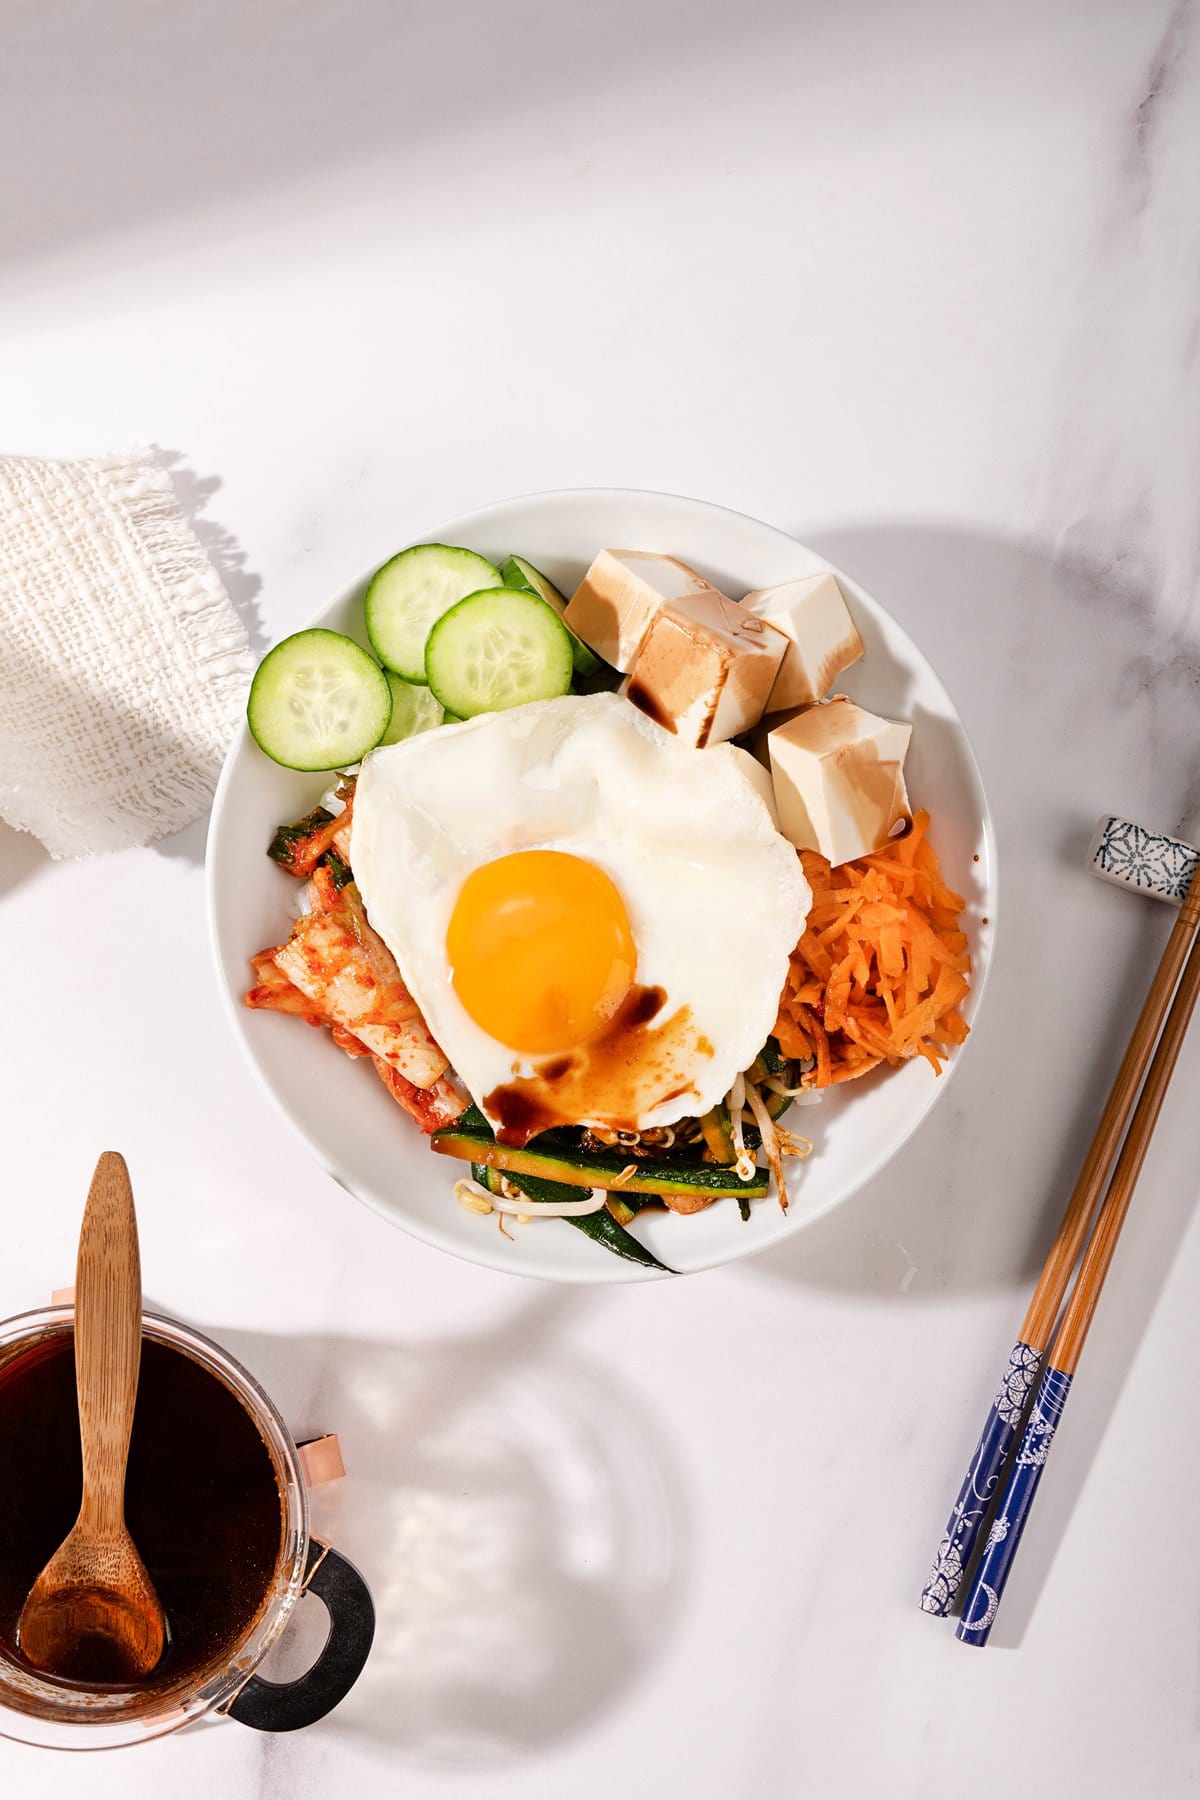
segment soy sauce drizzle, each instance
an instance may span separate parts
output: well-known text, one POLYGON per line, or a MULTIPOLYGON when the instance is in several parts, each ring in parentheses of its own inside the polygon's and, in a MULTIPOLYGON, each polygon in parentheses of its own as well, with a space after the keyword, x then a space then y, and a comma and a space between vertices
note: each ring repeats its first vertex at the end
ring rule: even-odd
POLYGON ((638 1118, 664 1102, 696 1090, 686 1076, 698 1057, 712 1057, 712 1042, 696 1032, 690 1008, 682 1006, 652 1032, 649 1028, 662 1012, 668 996, 661 986, 634 985, 603 1029, 577 1049, 536 1063, 532 1075, 520 1076, 492 1090, 484 1099, 484 1110, 496 1123, 496 1137, 500 1143, 518 1148, 543 1131, 584 1118, 602 1118, 612 1129, 635 1129, 638 1118))

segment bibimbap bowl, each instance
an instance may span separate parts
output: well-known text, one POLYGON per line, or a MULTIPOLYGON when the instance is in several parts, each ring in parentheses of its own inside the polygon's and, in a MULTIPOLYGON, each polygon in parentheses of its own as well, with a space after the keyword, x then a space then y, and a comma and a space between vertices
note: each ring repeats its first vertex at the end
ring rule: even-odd
MULTIPOLYGON (((242 726, 231 748, 214 802, 207 861, 209 925, 218 981, 230 1023, 256 1078, 333 1179, 391 1222, 466 1260, 517 1273, 573 1282, 662 1279, 662 1275, 611 1256, 558 1220, 506 1221, 510 1234, 456 1202, 453 1182, 470 1168, 436 1155, 383 1088, 356 1062, 332 1052, 326 1031, 301 1030, 297 1020, 246 1009, 251 957, 286 935, 295 887, 265 855, 276 826, 310 811, 330 785, 329 775, 298 773, 269 761, 242 726)), ((629 546, 676 555, 732 596, 831 569, 827 561, 770 525, 701 501, 616 489, 569 491, 506 501, 440 524, 422 539, 465 546, 498 563, 517 550, 569 595, 600 546, 629 546)), ((963 1010, 969 1024, 977 1018, 991 963, 997 908, 996 852, 991 817, 975 761, 952 700, 923 654, 884 608, 841 571, 834 570, 863 641, 866 654, 837 681, 837 689, 877 714, 916 722, 905 770, 913 803, 932 813, 934 844, 949 885, 967 897, 963 922, 972 959, 971 992, 963 1010)), ((681 1273, 704 1270, 771 1246, 837 1205, 882 1169, 932 1111, 964 1051, 958 1048, 939 1077, 921 1057, 824 1092, 820 1104, 786 1115, 789 1127, 813 1140, 813 1153, 790 1174, 787 1214, 771 1199, 754 1201, 747 1221, 729 1198, 686 1217, 670 1211, 641 1212, 636 1234, 664 1264, 681 1273)), ((287 629, 326 626, 367 645, 362 619, 367 575, 310 618, 287 619, 287 629)), ((416 534, 379 541, 376 565, 416 534)))

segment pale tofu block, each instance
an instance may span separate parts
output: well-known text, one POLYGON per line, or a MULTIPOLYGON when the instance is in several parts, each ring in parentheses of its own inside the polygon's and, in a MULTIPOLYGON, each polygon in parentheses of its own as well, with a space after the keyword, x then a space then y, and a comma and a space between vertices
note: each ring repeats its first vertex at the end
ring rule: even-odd
POLYGON ((782 834, 798 847, 817 851, 835 866, 881 849, 911 817, 903 769, 912 726, 880 718, 839 695, 825 705, 810 707, 769 732, 768 741, 774 789, 782 834))
POLYGON ((770 713, 816 702, 826 696, 835 678, 863 654, 863 644, 836 579, 827 572, 747 594, 740 603, 787 636, 789 643, 765 710, 770 713))
POLYGON ((723 742, 750 729, 761 717, 787 645, 784 635, 712 588, 662 606, 650 626, 624 689, 630 700, 649 716, 695 748, 723 742))
POLYGON ((775 798, 773 782, 770 772, 757 758, 744 748, 733 744, 716 747, 717 752, 723 753, 736 760, 738 770, 764 803, 775 827, 779 830, 779 816, 775 798))
POLYGON ((694 593, 718 593, 701 575, 676 559, 659 553, 604 549, 598 554, 564 612, 564 622, 588 647, 622 673, 629 673, 651 626, 662 607, 694 593))

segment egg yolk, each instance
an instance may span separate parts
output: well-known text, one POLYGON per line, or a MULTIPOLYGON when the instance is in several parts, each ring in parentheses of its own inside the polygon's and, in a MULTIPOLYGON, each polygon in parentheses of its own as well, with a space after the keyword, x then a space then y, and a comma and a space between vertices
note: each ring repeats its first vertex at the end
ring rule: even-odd
POLYGON ((531 1054, 568 1050, 592 1037, 612 1017, 631 985, 637 960, 624 901, 610 878, 592 863, 561 851, 532 850, 509 854, 475 869, 464 882, 451 916, 446 941, 453 986, 465 1010, 482 1030, 512 1049, 531 1054))

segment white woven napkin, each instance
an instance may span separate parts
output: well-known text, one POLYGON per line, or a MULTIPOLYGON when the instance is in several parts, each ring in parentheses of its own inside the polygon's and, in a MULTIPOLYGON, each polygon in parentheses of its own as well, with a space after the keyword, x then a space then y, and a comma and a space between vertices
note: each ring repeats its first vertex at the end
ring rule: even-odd
POLYGON ((147 450, 120 457, 59 463, 0 457, 0 815, 15 827, 35 833, 56 859, 141 844, 183 827, 207 807, 252 670, 248 638, 216 571, 179 511, 169 477, 147 450))

